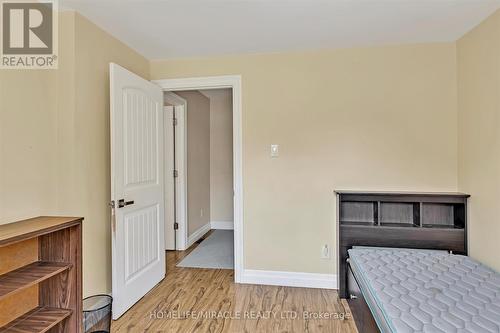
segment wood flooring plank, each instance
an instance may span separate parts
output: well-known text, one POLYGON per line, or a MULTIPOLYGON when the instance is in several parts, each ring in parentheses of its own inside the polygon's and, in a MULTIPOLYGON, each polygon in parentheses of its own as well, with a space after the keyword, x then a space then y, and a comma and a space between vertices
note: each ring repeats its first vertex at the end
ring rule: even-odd
POLYGON ((195 247, 191 247, 188 251, 166 251, 167 277, 119 319, 112 322, 112 332, 120 333, 125 332, 212 332, 216 333, 235 332, 330 332, 354 333, 358 332, 346 303, 339 299, 337 291, 333 290, 254 285, 234 284, 234 270, 215 269, 181 268, 174 266, 195 247), (332 319, 313 318, 312 314, 330 314, 332 319), (333 318, 333 315, 344 316, 344 320, 333 318), (312 315, 309 317, 305 316, 306 312, 312 315))

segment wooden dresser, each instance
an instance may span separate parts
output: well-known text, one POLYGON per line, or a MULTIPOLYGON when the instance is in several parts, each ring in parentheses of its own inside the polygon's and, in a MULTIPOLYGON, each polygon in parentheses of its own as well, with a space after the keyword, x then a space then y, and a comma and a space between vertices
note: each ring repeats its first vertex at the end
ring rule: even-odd
POLYGON ((57 332, 80 333, 82 320, 82 286, 81 225, 84 218, 74 217, 38 217, 8 224, 0 225, 0 333, 9 332, 57 332))

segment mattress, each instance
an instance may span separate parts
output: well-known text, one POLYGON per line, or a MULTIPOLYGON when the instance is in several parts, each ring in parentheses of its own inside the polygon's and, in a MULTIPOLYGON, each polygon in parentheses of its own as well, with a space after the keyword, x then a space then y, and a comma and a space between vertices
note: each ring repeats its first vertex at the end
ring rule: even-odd
POLYGON ((439 332, 482 332, 500 332, 500 274, 468 257, 459 255, 453 255, 443 251, 384 248, 357 247, 349 250, 350 266, 368 305, 382 333, 439 332))

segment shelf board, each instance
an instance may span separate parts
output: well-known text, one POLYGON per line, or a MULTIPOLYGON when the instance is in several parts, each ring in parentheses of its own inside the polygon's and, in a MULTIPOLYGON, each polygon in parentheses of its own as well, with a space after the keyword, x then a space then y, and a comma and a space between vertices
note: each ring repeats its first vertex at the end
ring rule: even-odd
POLYGON ((422 228, 431 228, 448 229, 464 229, 464 227, 457 226, 449 224, 423 224, 422 228))
POLYGON ((37 237, 74 226, 78 225, 82 222, 83 218, 79 217, 63 217, 42 216, 38 217, 6 224, 0 225, 0 247, 1 247, 25 240, 37 237))
POLYGON ((340 194, 368 195, 373 196, 377 196, 381 195, 386 196, 426 196, 433 197, 438 196, 461 197, 470 197, 470 195, 465 193, 457 192, 420 192, 404 191, 400 192, 388 191, 364 191, 342 190, 334 190, 335 193, 340 194))
POLYGON ((0 328, 0 333, 41 333, 46 332, 61 322, 72 314, 72 310, 46 307, 37 307, 4 326, 0 328))
POLYGON ((52 277, 69 269, 72 265, 67 263, 53 262, 38 261, 10 272, 0 275, 0 300, 1 300, 16 292, 32 286, 52 277))
POLYGON ((386 222, 382 222, 381 221, 380 226, 387 227, 396 227, 413 228, 417 228, 420 226, 412 223, 398 223, 386 222))
POLYGON ((347 225, 351 226, 355 225, 364 226, 377 226, 377 223, 373 222, 359 221, 340 221, 341 225, 347 225))

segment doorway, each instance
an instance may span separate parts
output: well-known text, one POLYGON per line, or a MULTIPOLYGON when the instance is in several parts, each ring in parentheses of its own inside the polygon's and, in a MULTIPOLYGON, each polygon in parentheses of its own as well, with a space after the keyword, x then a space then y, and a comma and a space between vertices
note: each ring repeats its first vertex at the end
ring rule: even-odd
MULTIPOLYGON (((186 92, 225 89, 231 90, 232 117, 232 209, 234 236, 234 270, 235 282, 240 282, 243 274, 243 258, 242 197, 243 193, 242 180, 242 166, 241 109, 241 79, 238 75, 217 77, 159 80, 154 82, 161 87, 165 94, 167 106, 173 107, 177 124, 174 139, 187 146, 187 132, 178 127, 183 121, 186 126, 186 120, 189 116, 189 104, 181 93, 186 92), (176 113, 178 109, 184 111, 184 119, 181 113, 176 113), (176 98, 167 100, 167 96, 176 98)), ((181 214, 175 217, 179 225, 176 231, 175 241, 177 249, 182 250, 187 248, 190 242, 189 227, 189 214, 187 206, 183 207, 177 201, 176 206, 176 212, 181 214), (180 218, 185 213, 184 221, 180 218)), ((182 170, 177 170, 176 189, 186 189, 186 198, 189 179, 182 177, 182 170)), ((227 220, 209 221, 208 227, 230 229, 227 220)), ((177 163, 183 160, 177 153, 175 159, 177 163)), ((199 211, 199 215, 206 215, 205 211, 199 211)), ((182 164, 176 164, 175 169, 180 168, 182 164)), ((187 169, 187 160, 183 167, 187 169)), ((200 234, 204 231, 210 229, 201 229, 200 234)), ((184 151, 181 144, 180 151, 184 151)), ((183 174, 188 174, 186 169, 183 174)), ((196 234, 191 240, 196 239, 196 234)))
POLYGON ((226 269, 234 269, 233 202, 233 130, 232 89, 227 88, 219 89, 191 90, 165 92, 164 96, 167 126, 172 126, 173 130, 166 130, 166 161, 173 161, 173 165, 166 162, 166 214, 165 237, 167 250, 185 250, 198 242, 198 247, 179 263, 179 267, 226 269), (172 135, 168 136, 169 131, 172 135))

